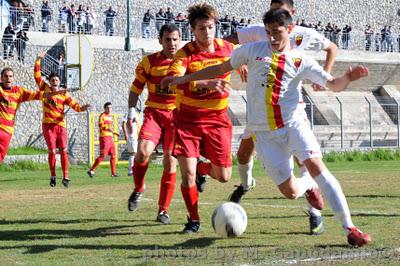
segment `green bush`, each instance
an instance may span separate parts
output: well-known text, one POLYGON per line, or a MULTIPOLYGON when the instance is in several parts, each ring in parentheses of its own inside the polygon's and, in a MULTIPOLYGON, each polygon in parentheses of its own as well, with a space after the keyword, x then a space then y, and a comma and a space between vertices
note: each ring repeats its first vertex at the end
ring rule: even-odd
POLYGON ((349 151, 339 152, 333 151, 324 154, 324 161, 329 162, 336 162, 351 161, 349 162, 358 161, 383 161, 396 160, 400 160, 400 150, 382 149, 375 149, 377 150, 359 151, 361 150, 353 151, 349 151))
POLYGON ((30 146, 22 146, 24 147, 19 147, 11 148, 8 150, 7 155, 30 155, 43 154, 47 154, 47 150, 46 149, 42 149, 30 146))

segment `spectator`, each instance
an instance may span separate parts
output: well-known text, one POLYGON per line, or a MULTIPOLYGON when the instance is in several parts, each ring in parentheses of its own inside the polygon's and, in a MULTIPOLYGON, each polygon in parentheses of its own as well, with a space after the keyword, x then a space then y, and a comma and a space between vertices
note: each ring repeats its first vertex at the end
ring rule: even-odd
POLYGON ((60 86, 65 87, 66 85, 66 71, 65 73, 66 65, 64 52, 60 52, 58 60, 58 73, 60 77, 60 86))
POLYGON ((81 4, 80 4, 76 12, 76 17, 77 29, 77 33, 81 33, 81 34, 85 32, 84 27, 85 29, 86 19, 86 12, 85 14, 86 8, 81 4))
POLYGON ((109 36, 113 36, 114 32, 114 22, 115 18, 117 15, 116 11, 113 10, 111 5, 110 5, 108 10, 104 11, 105 17, 106 35, 109 36))
POLYGON ((142 26, 142 37, 145 38, 150 38, 150 23, 151 19, 154 19, 154 16, 150 13, 150 9, 148 9, 144 15, 143 17, 142 26))
POLYGON ((381 51, 382 40, 382 36, 381 34, 377 32, 375 35, 375 48, 377 52, 380 51, 381 51))
POLYGON ((302 19, 300 25, 300 26, 304 27, 308 27, 308 25, 306 24, 304 19, 302 19))
POLYGON ((190 31, 188 22, 187 18, 184 14, 180 13, 179 12, 177 16, 175 19, 175 24, 179 29, 181 33, 181 39, 184 40, 190 40, 190 31))
POLYGON ((351 26, 348 25, 344 25, 346 26, 342 29, 342 48, 344 49, 348 49, 349 47, 350 33, 352 30, 351 26))
POLYGON ((52 11, 50 8, 48 1, 43 1, 41 8, 42 27, 42 31, 45 32, 49 32, 49 23, 51 20, 52 11))
POLYGON ((22 9, 21 18, 22 25, 21 29, 22 29, 25 31, 29 31, 29 30, 31 26, 34 26, 34 12, 33 8, 29 5, 25 5, 21 3, 20 4, 22 9))
POLYGON ((86 9, 85 13, 86 17, 85 32, 87 34, 92 34, 92 33, 96 19, 96 18, 95 14, 91 11, 90 6, 87 6, 86 9))
POLYGON ((77 23, 77 16, 76 9, 74 4, 71 4, 70 8, 68 10, 68 16, 67 20, 69 32, 70 34, 75 33, 76 33, 77 23))
POLYGON ((67 28, 69 8, 66 3, 67 2, 63 2, 63 6, 59 9, 59 32, 61 33, 65 33, 67 28))
POLYGON ((386 52, 393 52, 394 50, 394 40, 393 33, 391 29, 391 25, 390 27, 389 25, 385 33, 386 45, 386 52))
POLYGON ((364 33, 365 33, 365 50, 368 51, 370 50, 372 44, 372 40, 374 36, 374 32, 369 24, 368 26, 367 24, 367 27, 364 33))
POLYGON ((170 8, 171 7, 168 7, 166 12, 165 15, 166 15, 167 23, 173 23, 174 21, 175 16, 174 15, 170 8))
POLYGON ((157 32, 159 32, 162 26, 165 24, 166 20, 166 15, 163 9, 164 8, 160 8, 159 12, 157 12, 155 18, 156 16, 156 26, 157 32))
POLYGON ((247 27, 247 25, 244 18, 241 18, 240 23, 239 21, 240 27, 239 25, 240 28, 247 27))
POLYGON ((15 44, 17 52, 19 62, 24 63, 25 52, 26 48, 26 44, 29 39, 28 39, 26 31, 20 30, 17 34, 15 44))
POLYGON ((240 26, 239 20, 238 22, 234 16, 233 15, 231 22, 231 34, 236 33, 237 28, 240 26))
POLYGON ((3 46, 3 59, 5 59, 5 60, 10 57, 13 57, 14 48, 15 34, 14 28, 12 24, 13 23, 9 23, 7 27, 6 27, 4 31, 2 40, 3 46))
POLYGON ((383 29, 381 31, 381 36, 380 40, 381 38, 380 50, 382 51, 386 51, 387 49, 387 41, 386 39, 387 35, 386 31, 387 33, 387 26, 385 25, 383 29))
POLYGON ((231 21, 228 16, 229 15, 225 15, 225 17, 219 20, 220 24, 220 30, 222 37, 228 36, 229 35, 231 31, 230 27, 231 25, 231 21))
POLYGON ((316 27, 314 27, 317 32, 321 34, 324 32, 324 27, 321 21, 317 21, 319 22, 314 26, 316 27))

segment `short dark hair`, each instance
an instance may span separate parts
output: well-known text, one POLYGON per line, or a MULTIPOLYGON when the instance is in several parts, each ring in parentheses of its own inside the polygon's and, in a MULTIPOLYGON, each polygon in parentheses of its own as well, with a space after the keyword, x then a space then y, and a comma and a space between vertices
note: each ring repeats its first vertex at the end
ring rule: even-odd
POLYGON ((287 10, 283 9, 272 9, 265 13, 263 17, 263 21, 264 25, 268 25, 273 23, 277 23, 279 26, 283 26, 287 28, 293 22, 292 18, 290 14, 287 10))
POLYGON ((106 102, 103 107, 104 109, 110 105, 112 105, 112 103, 110 102, 106 102))
POLYGON ((4 73, 7 72, 11 71, 13 73, 14 72, 12 68, 8 67, 4 68, 1 72, 1 76, 3 76, 4 73))
POLYGON ((271 5, 275 3, 276 3, 280 4, 285 5, 285 4, 293 8, 294 6, 294 1, 292 0, 271 0, 271 5))
POLYGON ((216 9, 212 6, 206 3, 199 3, 201 4, 196 4, 189 7, 187 11, 188 13, 188 19, 189 23, 192 28, 195 28, 195 24, 197 19, 212 19, 217 22, 218 14, 218 13, 216 9))
POLYGON ((58 73, 52 72, 49 76, 48 78, 49 80, 53 78, 53 77, 57 77, 60 81, 61 80, 60 75, 58 73))
POLYGON ((180 32, 178 27, 174 24, 164 24, 161 28, 159 32, 159 39, 163 39, 162 38, 164 34, 164 32, 172 33, 173 32, 177 31, 180 37, 180 32))

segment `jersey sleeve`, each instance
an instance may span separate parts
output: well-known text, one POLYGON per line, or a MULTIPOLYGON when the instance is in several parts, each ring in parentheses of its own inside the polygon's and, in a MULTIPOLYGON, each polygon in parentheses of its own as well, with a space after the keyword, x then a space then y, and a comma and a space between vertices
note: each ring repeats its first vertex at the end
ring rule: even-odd
POLYGON ((303 56, 301 64, 302 64, 301 70, 300 73, 299 78, 306 80, 306 79, 325 87, 327 82, 328 81, 333 79, 333 76, 324 70, 322 66, 319 65, 317 61, 312 58, 307 56, 303 56))
POLYGON ((147 56, 142 59, 142 60, 137 66, 135 70, 135 78, 131 86, 131 91, 139 95, 143 92, 145 84, 148 79, 148 74, 150 70, 150 63, 148 58, 147 56))
POLYGON ((24 102, 28 101, 39 100, 43 99, 43 96, 44 92, 39 90, 35 91, 29 90, 25 88, 21 88, 21 93, 20 102, 24 102))
POLYGON ((77 112, 81 112, 81 108, 80 104, 73 99, 69 93, 68 92, 65 96, 66 98, 64 103, 68 106, 72 108, 73 110, 77 112))
POLYGON ((167 74, 169 76, 183 76, 185 73, 187 69, 189 62, 186 52, 182 49, 180 49, 175 55, 173 60, 169 67, 167 74))
POLYGON ((40 91, 44 91, 48 85, 46 84, 41 75, 41 59, 39 58, 37 59, 36 60, 34 66, 34 78, 37 85, 40 91))
POLYGON ((243 44, 267 39, 267 34, 265 29, 263 25, 261 24, 255 24, 239 29, 237 29, 237 32, 239 44, 243 44))
POLYGON ((230 59, 230 63, 233 69, 237 69, 243 65, 247 65, 249 60, 249 47, 252 45, 244 45, 242 46, 241 46, 232 51, 231 57, 230 59))

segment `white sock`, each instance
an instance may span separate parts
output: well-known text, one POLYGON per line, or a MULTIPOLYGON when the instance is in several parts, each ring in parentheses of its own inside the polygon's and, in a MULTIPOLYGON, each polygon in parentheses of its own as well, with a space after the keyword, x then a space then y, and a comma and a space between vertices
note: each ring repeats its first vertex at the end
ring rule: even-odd
POLYGON ((309 173, 305 165, 303 165, 299 167, 300 172, 300 176, 305 176, 303 175, 309 174, 309 173))
POLYGON ((317 183, 322 194, 329 203, 334 213, 336 218, 342 222, 343 228, 347 231, 346 229, 350 227, 354 227, 354 224, 352 222, 350 212, 345 196, 339 183, 335 177, 328 170, 324 170, 320 175, 314 178, 317 183))
POLYGON ((250 161, 246 164, 242 164, 238 163, 238 170, 241 182, 241 183, 246 191, 252 184, 253 182, 252 172, 254 163, 253 156, 250 161))
POLYGON ((322 216, 321 212, 319 211, 321 210, 318 210, 312 207, 308 202, 309 201, 306 201, 309 209, 309 213, 314 215, 315 216, 322 216))
POLYGON ((318 187, 318 186, 314 179, 309 175, 304 175, 303 177, 299 178, 295 178, 296 185, 298 190, 298 194, 297 194, 296 198, 303 196, 306 191, 316 187, 318 187))
POLYGON ((129 160, 128 173, 132 173, 133 170, 132 169, 134 162, 134 156, 130 155, 129 158, 129 160))

